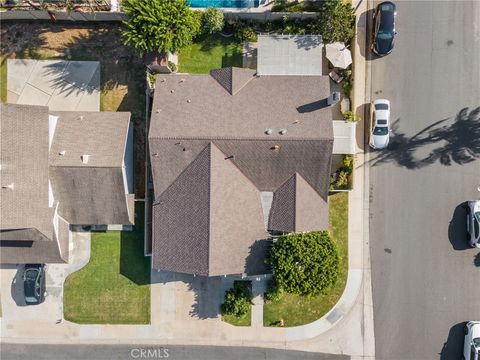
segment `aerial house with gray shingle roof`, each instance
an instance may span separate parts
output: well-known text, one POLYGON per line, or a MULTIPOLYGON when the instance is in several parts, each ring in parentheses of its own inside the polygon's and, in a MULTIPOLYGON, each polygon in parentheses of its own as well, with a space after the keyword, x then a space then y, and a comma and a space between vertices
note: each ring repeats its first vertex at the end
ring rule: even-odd
POLYGON ((0 104, 0 133, 1 137, 0 172, 1 187, 0 192, 0 255, 2 264, 45 263, 57 263, 68 262, 70 224, 87 225, 132 225, 134 220, 133 205, 133 137, 130 121, 130 112, 88 112, 84 111, 54 112, 43 106, 0 104))
POLYGON ((328 194, 333 138, 331 109, 325 104, 330 92, 328 76, 257 76, 253 70, 236 68, 223 68, 206 75, 176 74, 158 75, 149 133, 149 144, 154 192, 152 215, 152 268, 208 276, 235 274, 265 274, 265 251, 272 234, 328 229, 328 194))

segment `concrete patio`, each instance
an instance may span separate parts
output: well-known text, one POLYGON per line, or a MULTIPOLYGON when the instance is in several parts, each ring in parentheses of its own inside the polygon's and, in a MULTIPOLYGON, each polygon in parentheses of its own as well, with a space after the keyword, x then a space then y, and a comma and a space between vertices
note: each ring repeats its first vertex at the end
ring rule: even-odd
POLYGON ((38 60, 9 59, 7 65, 7 102, 11 103, 48 106, 50 110, 59 111, 73 111, 77 110, 94 111, 100 111, 100 63, 95 61, 38 60))

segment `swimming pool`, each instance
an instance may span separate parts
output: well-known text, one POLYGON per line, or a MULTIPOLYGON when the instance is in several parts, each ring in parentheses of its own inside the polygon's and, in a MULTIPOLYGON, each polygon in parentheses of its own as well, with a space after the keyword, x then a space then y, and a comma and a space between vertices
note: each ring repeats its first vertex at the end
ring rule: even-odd
POLYGON ((259 0, 187 0, 191 8, 206 8, 210 7, 223 8, 244 8, 259 7, 259 0))

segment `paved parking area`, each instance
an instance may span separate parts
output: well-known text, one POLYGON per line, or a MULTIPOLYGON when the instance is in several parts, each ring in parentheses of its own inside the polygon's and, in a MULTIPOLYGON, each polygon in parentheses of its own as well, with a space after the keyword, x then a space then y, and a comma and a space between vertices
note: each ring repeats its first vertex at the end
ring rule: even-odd
POLYGON ((24 321, 39 320, 44 320, 50 322, 59 322, 63 320, 63 284, 67 276, 85 265, 88 261, 90 257, 90 232, 74 232, 70 249, 70 259, 69 264, 48 264, 46 270, 46 286, 47 296, 42 304, 31 306, 27 306, 24 299, 23 282, 24 265, 3 265, 0 269, 0 293, 2 309, 2 321, 10 326, 14 326, 24 321))
POLYGON ((77 110, 94 111, 100 111, 100 63, 96 61, 76 61, 9 59, 7 65, 7 102, 11 103, 49 106, 50 110, 61 111, 73 111, 77 110))

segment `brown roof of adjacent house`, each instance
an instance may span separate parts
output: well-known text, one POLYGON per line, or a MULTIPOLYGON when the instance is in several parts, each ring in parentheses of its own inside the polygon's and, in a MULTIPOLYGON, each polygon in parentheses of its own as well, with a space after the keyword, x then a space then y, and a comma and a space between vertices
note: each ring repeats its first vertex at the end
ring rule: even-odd
MULTIPOLYGON (((327 77, 287 76, 255 77, 251 70, 228 68, 212 72, 208 75, 162 75, 158 77, 150 127, 149 140, 155 198, 153 209, 153 268, 206 275, 217 275, 237 273, 257 274, 265 271, 264 260, 267 233, 265 225, 260 192, 275 192, 293 177, 295 196, 285 206, 290 209, 290 225, 281 223, 280 218, 273 217, 279 229, 297 229, 322 230, 328 226, 328 211, 324 211, 327 200, 333 138, 331 111, 324 103, 329 93, 329 81, 327 77), (304 198, 304 194, 311 196, 310 200, 304 198), (269 135, 265 129, 272 129, 269 135)), ((278 208, 279 195, 272 206, 278 208)))
POLYGON ((0 130, 1 140, 1 155, 0 159, 1 189, 0 239, 2 263, 49 262, 62 262, 68 259, 68 224, 133 224, 133 209, 131 196, 127 195, 122 169, 129 124, 129 113, 63 112, 49 113, 48 107, 10 104, 0 104, 1 122, 0 130), (82 155, 89 155, 88 159, 83 159, 82 155))

